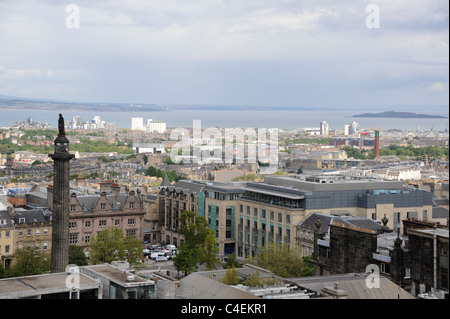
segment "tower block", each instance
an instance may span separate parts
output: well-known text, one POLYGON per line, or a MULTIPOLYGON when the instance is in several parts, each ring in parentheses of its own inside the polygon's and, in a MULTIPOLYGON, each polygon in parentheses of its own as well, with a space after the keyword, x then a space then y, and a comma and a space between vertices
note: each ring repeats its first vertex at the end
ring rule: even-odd
POLYGON ((64 272, 69 263, 69 203, 70 197, 69 191, 70 163, 70 159, 74 158, 74 155, 69 153, 69 141, 66 136, 64 126, 64 119, 60 113, 58 123, 59 133, 54 142, 54 153, 48 155, 53 159, 54 165, 53 188, 52 244, 51 261, 51 273, 64 272))

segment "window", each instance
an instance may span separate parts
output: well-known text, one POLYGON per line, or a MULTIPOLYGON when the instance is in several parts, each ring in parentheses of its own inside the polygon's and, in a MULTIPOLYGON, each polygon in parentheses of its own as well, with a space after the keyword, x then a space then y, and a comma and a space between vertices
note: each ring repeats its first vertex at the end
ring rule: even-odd
POLYGON ((107 227, 107 221, 105 220, 99 220, 99 227, 107 227))
POLYGON ((270 220, 274 220, 274 212, 272 211, 270 211, 270 220))
POLYGON ((33 230, 29 229, 27 231, 27 236, 32 236, 32 231, 33 230))
POLYGON ((423 221, 427 222, 426 221, 428 220, 427 215, 427 210, 424 210, 423 213, 423 221))
POLYGON ((76 205, 70 205, 70 212, 75 212, 76 208, 76 205))
POLYGON ((128 220, 128 225, 130 226, 131 225, 135 225, 135 219, 133 218, 129 219, 128 220))
POLYGON ((44 228, 43 233, 44 235, 48 235, 48 228, 44 228))
POLYGON ((85 221, 85 228, 91 228, 91 221, 85 221))
POLYGON ((278 222, 281 223, 282 221, 282 213, 278 213, 278 222))
POLYGON ((118 226, 119 228, 120 224, 120 219, 115 219, 115 226, 118 226))
POLYGON ((89 232, 89 234, 85 234, 85 235, 84 239, 85 243, 90 243, 90 239, 91 235, 89 232))
POLYGON ((77 223, 75 222, 69 222, 69 229, 76 229, 77 227, 77 223))
POLYGON ((76 245, 78 242, 78 234, 69 234, 69 244, 74 245, 76 245))
POLYGON ((290 216, 288 213, 286 216, 286 221, 285 222, 288 226, 290 223, 290 216))
POLYGON ((428 276, 432 276, 433 273, 432 270, 431 264, 427 264, 427 263, 423 266, 425 266, 425 275, 428 276))
POLYGON ((23 235, 23 230, 19 230, 18 235, 19 237, 23 237, 24 233, 23 235))
POLYGON ((36 236, 40 236, 40 229, 36 229, 35 234, 36 236))
POLYGON ((126 236, 128 237, 132 237, 136 236, 136 230, 127 230, 126 232, 126 236))
POLYGON ((134 202, 130 202, 129 204, 129 208, 132 209, 134 209, 134 202))
POLYGON ((265 209, 261 209, 261 218, 265 219, 266 217, 266 210, 265 209))
POLYGON ((25 218, 19 218, 19 224, 21 224, 25 223, 25 218))
POLYGON ((101 203, 100 206, 101 211, 102 210, 106 210, 106 203, 101 203))
POLYGON ((390 264, 386 263, 381 263, 381 273, 388 273, 389 275, 390 271, 390 264))
POLYGON ((49 243, 45 242, 43 244, 43 250, 48 250, 48 244, 49 243))
POLYGON ((255 207, 254 210, 254 217, 257 217, 258 215, 258 208, 255 207))
POLYGON ((411 274, 411 272, 410 268, 405 268, 404 274, 405 272, 404 278, 408 278, 406 279, 410 278, 411 274))

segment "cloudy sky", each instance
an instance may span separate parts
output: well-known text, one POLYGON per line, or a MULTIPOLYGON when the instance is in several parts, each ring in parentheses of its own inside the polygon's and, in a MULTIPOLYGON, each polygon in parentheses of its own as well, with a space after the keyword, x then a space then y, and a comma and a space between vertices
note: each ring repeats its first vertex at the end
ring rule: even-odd
POLYGON ((449 4, 448 0, 304 0, 98 0, 94 1, 74 0, 0 0, 0 95, 66 100, 70 101, 177 104, 347 107, 367 107, 407 105, 449 105, 449 4), (75 4, 79 14, 79 28, 71 28, 76 22, 77 11, 67 10, 69 4, 75 4))

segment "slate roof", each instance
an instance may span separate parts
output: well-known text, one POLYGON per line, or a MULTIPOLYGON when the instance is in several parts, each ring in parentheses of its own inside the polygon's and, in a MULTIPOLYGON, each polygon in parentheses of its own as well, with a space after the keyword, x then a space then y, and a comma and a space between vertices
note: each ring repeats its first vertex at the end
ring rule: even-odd
POLYGON ((432 217, 433 219, 438 218, 449 218, 449 210, 443 207, 435 206, 433 206, 432 209, 432 217))
POLYGON ((172 185, 166 173, 165 175, 162 182, 160 186, 164 187, 165 186, 170 186, 172 185))
POLYGON ((382 225, 375 221, 371 219, 365 217, 355 216, 340 216, 330 215, 322 213, 314 213, 309 215, 306 219, 297 226, 298 228, 309 229, 313 231, 316 229, 315 222, 320 219, 321 224, 320 228, 322 232, 327 233, 329 232, 329 225, 334 222, 346 225, 377 231, 382 229, 382 225))
POLYGON ((203 275, 199 273, 193 273, 180 280, 180 284, 175 293, 175 296, 180 299, 260 299, 260 298, 246 292, 225 284, 216 280, 203 275))
POLYGON ((12 222, 8 211, 6 210, 0 210, 0 220, 4 220, 5 221, 4 225, 2 222, 0 225, 0 229, 9 229, 14 227, 12 222))
POLYGON ((34 209, 28 210, 21 208, 15 208, 14 212, 13 219, 16 224, 19 224, 19 219, 21 218, 25 218, 25 223, 46 222, 47 222, 51 221, 52 213, 50 210, 41 208, 34 209))

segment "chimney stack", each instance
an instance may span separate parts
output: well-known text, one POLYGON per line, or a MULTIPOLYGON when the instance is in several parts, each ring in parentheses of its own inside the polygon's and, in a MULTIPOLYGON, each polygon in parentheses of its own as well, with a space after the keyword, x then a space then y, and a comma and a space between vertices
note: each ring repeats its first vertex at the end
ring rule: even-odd
POLYGON ((379 130, 376 130, 375 133, 375 143, 374 158, 377 158, 379 155, 379 130))

